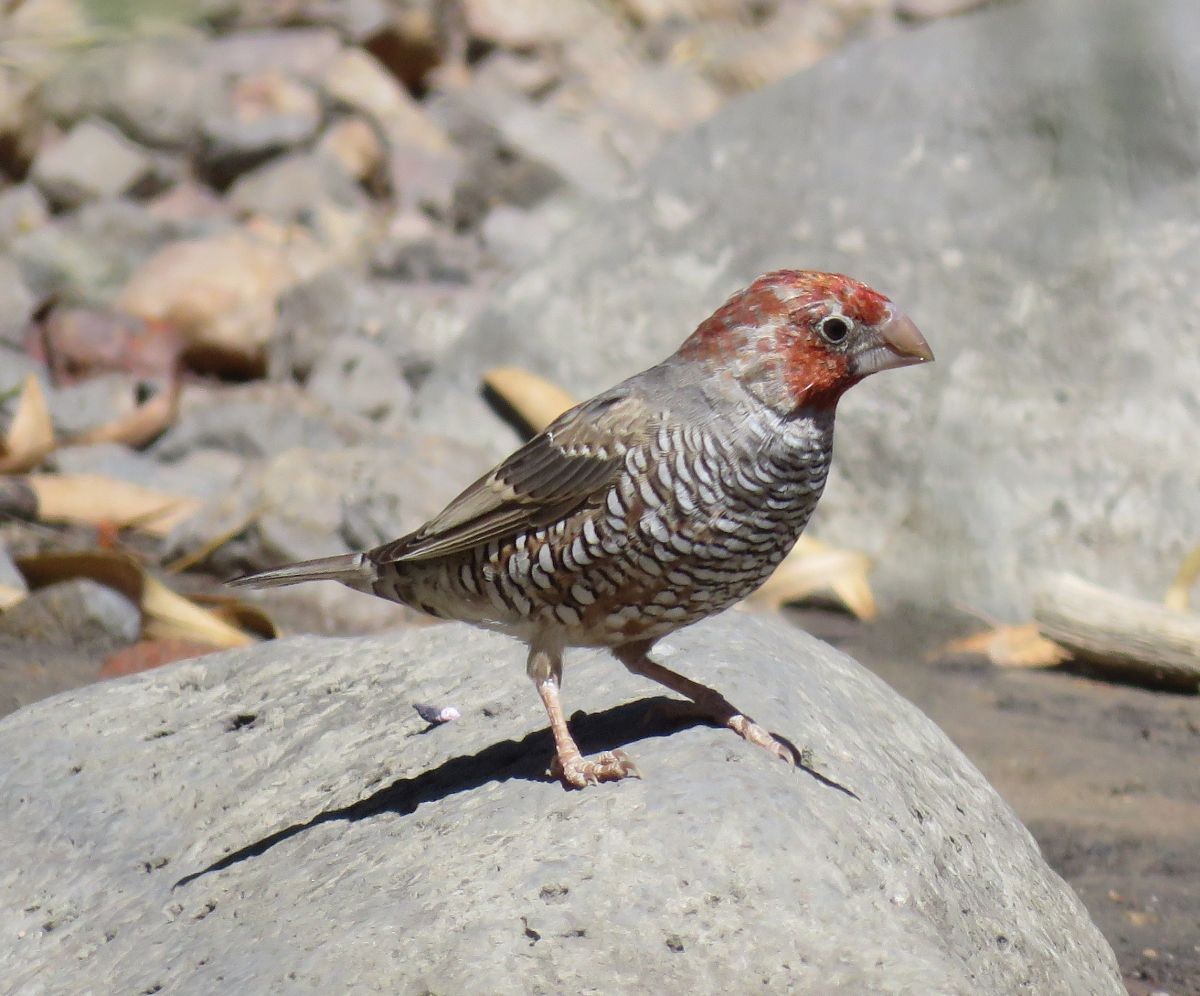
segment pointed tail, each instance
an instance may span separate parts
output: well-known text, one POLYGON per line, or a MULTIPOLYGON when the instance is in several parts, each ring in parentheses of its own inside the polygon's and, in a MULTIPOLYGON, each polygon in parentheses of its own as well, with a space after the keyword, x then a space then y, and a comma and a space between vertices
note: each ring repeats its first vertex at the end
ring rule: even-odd
POLYGON ((365 554, 360 552, 310 560, 281 566, 276 568, 231 579, 225 583, 234 587, 264 588, 281 587, 314 580, 335 580, 354 588, 368 591, 375 580, 375 567, 365 554))

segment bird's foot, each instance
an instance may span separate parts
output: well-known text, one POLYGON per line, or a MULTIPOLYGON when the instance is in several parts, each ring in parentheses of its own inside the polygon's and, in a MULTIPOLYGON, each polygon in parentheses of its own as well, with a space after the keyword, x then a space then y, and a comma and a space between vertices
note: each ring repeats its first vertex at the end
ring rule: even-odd
POLYGON ((807 750, 798 750, 784 739, 775 736, 747 716, 736 714, 727 719, 724 724, 748 742, 761 747, 776 757, 793 767, 797 766, 806 767, 811 763, 811 753, 807 750))
POLYGON ((811 752, 807 749, 799 750, 782 738, 775 736, 748 717, 736 712, 731 715, 723 700, 718 705, 687 700, 667 699, 654 703, 647 711, 642 723, 680 723, 692 720, 701 719, 718 726, 725 726, 749 742, 757 745, 792 766, 808 766, 811 762, 811 752))
POLYGON ((608 781, 615 781, 628 777, 641 778, 640 773, 631 758, 622 750, 601 753, 593 758, 585 758, 577 751, 556 754, 551 764, 550 774, 562 781, 564 787, 582 789, 591 784, 608 781))

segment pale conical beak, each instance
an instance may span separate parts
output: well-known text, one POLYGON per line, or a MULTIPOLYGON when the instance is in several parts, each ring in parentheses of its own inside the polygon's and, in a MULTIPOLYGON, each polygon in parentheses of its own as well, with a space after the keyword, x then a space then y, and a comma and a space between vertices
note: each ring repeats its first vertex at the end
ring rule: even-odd
POLYGON ((864 376, 880 371, 933 361, 934 355, 928 344, 913 322, 904 315, 897 313, 877 329, 878 344, 871 345, 857 356, 854 361, 855 373, 864 376))

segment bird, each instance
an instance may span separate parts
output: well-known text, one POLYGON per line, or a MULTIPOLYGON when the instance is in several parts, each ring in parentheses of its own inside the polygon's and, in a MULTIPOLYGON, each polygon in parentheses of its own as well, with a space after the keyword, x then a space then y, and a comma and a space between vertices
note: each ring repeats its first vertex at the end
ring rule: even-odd
POLYGON ((861 282, 837 273, 782 268, 762 275, 727 300, 666 359, 570 409, 465 490, 421 528, 373 549, 291 564, 233 579, 232 585, 263 588, 329 579, 436 616, 499 631, 526 644, 528 672, 546 710, 555 747, 549 772, 570 789, 641 775, 628 753, 619 749, 585 758, 569 730, 561 700, 564 650, 569 647, 605 647, 631 672, 659 683, 689 701, 688 708, 792 765, 801 762, 795 750, 710 688, 652 660, 651 649, 666 635, 724 610, 753 592, 785 557, 807 524, 825 485, 831 462, 836 407, 845 391, 873 373, 933 361, 933 353, 918 328, 890 299, 861 282))

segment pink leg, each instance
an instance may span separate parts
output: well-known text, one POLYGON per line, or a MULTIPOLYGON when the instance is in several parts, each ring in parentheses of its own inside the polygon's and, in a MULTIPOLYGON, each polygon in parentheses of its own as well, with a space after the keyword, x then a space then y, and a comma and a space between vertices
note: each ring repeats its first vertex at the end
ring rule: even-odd
POLYGON ((717 691, 677 673, 651 660, 648 655, 650 644, 638 643, 616 648, 614 653, 630 672, 648 678, 689 699, 693 705, 680 704, 682 712, 700 716, 732 730, 744 739, 763 748, 791 766, 802 762, 795 750, 771 734, 737 709, 717 691))
POLYGON ((566 788, 583 788, 590 784, 621 779, 629 776, 640 777, 636 767, 623 750, 605 752, 590 760, 583 756, 569 731, 559 697, 559 687, 561 679, 561 652, 533 646, 529 654, 528 672, 533 680, 547 712, 556 749, 550 772, 562 781, 566 788))

